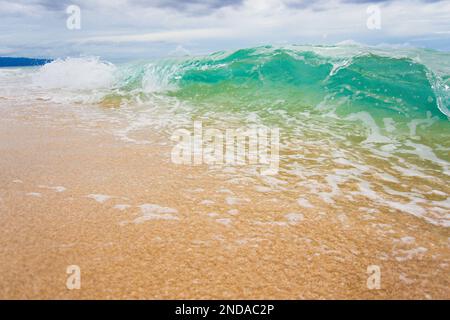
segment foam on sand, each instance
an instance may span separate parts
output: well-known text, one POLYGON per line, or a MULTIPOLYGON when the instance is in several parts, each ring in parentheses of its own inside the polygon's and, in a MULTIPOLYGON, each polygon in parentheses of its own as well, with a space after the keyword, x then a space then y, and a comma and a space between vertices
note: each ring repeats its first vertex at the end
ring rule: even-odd
POLYGON ((25 194, 28 196, 37 197, 42 197, 42 194, 37 192, 30 192, 25 194))
POLYGON ((285 217, 288 221, 290 224, 294 225, 302 221, 304 218, 303 214, 299 213, 289 213, 285 215, 285 217))
POLYGON ((65 187, 61 186, 53 186, 39 185, 38 187, 40 188, 53 190, 58 193, 59 193, 63 192, 67 190, 65 187))
POLYGON ((123 211, 131 207, 131 205, 125 204, 118 204, 114 206, 114 210, 115 209, 122 211, 123 211))
POLYGON ((100 203, 103 203, 112 198, 113 198, 112 196, 100 194, 90 194, 85 197, 92 199, 100 203))
POLYGON ((175 214, 179 213, 176 209, 168 207, 164 207, 154 204, 143 204, 139 206, 142 215, 134 220, 133 222, 137 224, 142 223, 149 220, 180 220, 175 214))

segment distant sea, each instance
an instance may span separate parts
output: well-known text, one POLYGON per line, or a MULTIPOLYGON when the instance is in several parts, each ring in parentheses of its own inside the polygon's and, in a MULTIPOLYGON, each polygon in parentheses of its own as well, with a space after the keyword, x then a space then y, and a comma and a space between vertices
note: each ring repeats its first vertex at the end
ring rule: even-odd
POLYGON ((32 66, 36 66, 43 65, 52 61, 52 59, 34 59, 30 58, 14 57, 0 57, 0 67, 19 67, 32 66))

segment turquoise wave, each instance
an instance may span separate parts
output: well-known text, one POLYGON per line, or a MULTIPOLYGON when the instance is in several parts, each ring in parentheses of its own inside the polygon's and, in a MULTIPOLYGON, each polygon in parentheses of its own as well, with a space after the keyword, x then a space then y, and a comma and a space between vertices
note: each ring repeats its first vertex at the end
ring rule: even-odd
POLYGON ((413 55, 406 56, 366 51, 349 54, 325 55, 303 47, 293 48, 259 47, 239 50, 231 53, 219 52, 205 57, 165 60, 154 63, 140 63, 123 68, 120 86, 121 92, 129 92, 142 87, 150 80, 152 85, 149 90, 164 88, 170 95, 197 103, 208 103, 212 105, 225 107, 229 110, 247 110, 273 107, 273 103, 277 102, 277 107, 292 110, 314 107, 323 102, 339 105, 338 112, 344 114, 360 110, 383 114, 399 115, 408 118, 415 118, 430 115, 445 119, 449 116, 450 97, 448 64, 450 64, 450 54, 428 51, 428 56, 434 55, 436 65, 441 59, 444 67, 436 72, 413 55))

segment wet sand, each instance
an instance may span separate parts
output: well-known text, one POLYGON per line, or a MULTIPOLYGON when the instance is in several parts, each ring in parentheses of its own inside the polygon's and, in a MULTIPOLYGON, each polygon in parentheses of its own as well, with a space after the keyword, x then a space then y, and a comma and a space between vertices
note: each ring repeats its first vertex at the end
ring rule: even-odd
POLYGON ((130 144, 112 137, 103 127, 80 128, 80 119, 64 110, 48 107, 23 106, 0 109, 0 226, 0 299, 112 299, 315 299, 328 298, 373 299, 388 298, 449 299, 450 241, 448 228, 431 224, 420 218, 397 211, 380 210, 375 214, 364 212, 354 203, 347 203, 346 207, 316 203, 305 188, 299 186, 295 192, 272 192, 259 189, 245 180, 237 181, 201 166, 178 166, 171 163, 169 138, 154 131, 151 145, 130 144), (67 265, 78 265, 81 269, 81 290, 66 289, 67 265), (368 265, 379 265, 381 269, 381 290, 369 290, 366 285, 368 265), (299 195, 311 201, 312 207, 298 205, 299 195))

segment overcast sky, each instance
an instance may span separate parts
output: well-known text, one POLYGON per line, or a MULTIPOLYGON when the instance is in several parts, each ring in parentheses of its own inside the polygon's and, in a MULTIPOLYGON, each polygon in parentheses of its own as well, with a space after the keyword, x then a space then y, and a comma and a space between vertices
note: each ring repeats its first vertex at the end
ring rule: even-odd
POLYGON ((267 44, 332 44, 347 40, 370 44, 407 44, 413 46, 426 47, 450 51, 450 0, 439 1, 425 0, 372 1, 358 0, 320 0, 316 1, 294 0, 55 0, 0 0, 0 56, 58 57, 86 55, 95 55, 111 60, 141 58, 189 53, 200 54, 220 50, 267 44), (66 12, 68 5, 77 5, 81 11, 81 30, 69 30, 65 22, 69 16, 66 12), (380 29, 367 28, 367 18, 374 18, 373 11, 367 11, 372 4, 378 6, 381 19, 380 29))

